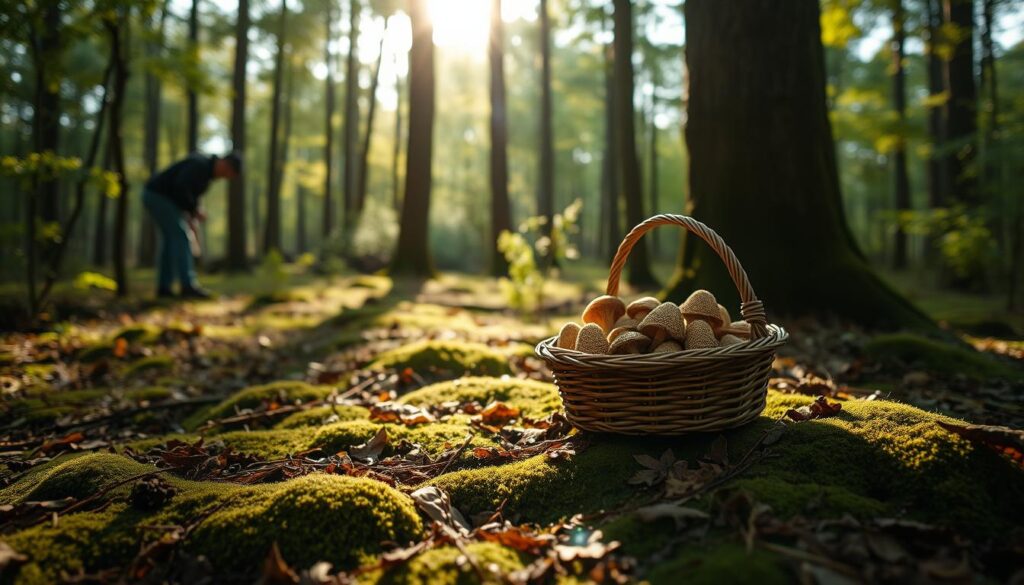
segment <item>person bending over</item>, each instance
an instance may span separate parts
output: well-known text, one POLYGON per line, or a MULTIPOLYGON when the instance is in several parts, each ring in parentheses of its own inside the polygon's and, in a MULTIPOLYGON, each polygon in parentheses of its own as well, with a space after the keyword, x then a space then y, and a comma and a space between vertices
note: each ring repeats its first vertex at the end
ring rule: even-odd
POLYGON ((217 178, 233 179, 241 173, 242 161, 240 154, 233 152, 221 157, 193 153, 152 176, 145 184, 143 196, 144 204, 161 235, 157 272, 158 276, 157 297, 169 297, 173 295, 172 285, 176 279, 180 284, 180 296, 184 298, 208 298, 211 294, 199 285, 194 266, 193 247, 199 248, 195 221, 205 221, 205 215, 199 206, 199 199, 207 190, 211 181, 217 178))

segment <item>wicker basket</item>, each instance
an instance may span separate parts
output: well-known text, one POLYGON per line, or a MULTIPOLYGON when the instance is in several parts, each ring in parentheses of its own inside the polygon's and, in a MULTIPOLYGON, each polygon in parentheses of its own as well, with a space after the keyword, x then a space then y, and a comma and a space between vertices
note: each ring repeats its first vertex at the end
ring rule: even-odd
POLYGON ((548 338, 537 345, 536 350, 553 371, 569 420, 581 430, 632 435, 676 435, 724 430, 742 425, 757 417, 765 407, 768 381, 776 349, 786 342, 788 335, 783 328, 767 323, 763 305, 757 298, 742 267, 733 252, 717 233, 693 218, 679 215, 657 215, 636 226, 620 244, 611 266, 607 286, 607 295, 617 295, 621 271, 633 246, 648 231, 660 225, 677 225, 702 238, 722 259, 741 297, 741 315, 751 326, 751 340, 731 346, 666 353, 631 355, 596 355, 556 347, 557 337, 548 338))

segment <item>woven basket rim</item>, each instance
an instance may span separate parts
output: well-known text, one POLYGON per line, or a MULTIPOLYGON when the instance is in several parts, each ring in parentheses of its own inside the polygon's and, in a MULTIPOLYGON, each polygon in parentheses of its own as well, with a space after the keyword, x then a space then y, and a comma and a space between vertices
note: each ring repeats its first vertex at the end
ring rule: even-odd
POLYGON ((768 335, 759 339, 746 340, 741 343, 729 346, 661 353, 609 355, 605 354, 590 354, 556 346, 557 336, 546 338, 535 346, 535 353, 542 358, 563 365, 568 365, 579 368, 608 369, 606 368, 627 369, 631 367, 678 366, 702 362, 718 361, 754 355, 762 355, 767 351, 773 351, 785 344, 789 336, 784 328, 770 323, 767 327, 768 335))

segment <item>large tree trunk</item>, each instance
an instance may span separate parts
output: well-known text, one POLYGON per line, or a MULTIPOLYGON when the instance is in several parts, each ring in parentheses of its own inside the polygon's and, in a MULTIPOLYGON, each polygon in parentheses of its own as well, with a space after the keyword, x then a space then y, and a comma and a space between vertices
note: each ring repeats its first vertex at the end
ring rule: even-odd
MULTIPOLYGON (((947 187, 949 183, 944 163, 945 129, 944 106, 931 105, 928 109, 928 132, 932 147, 928 160, 927 183, 929 206, 934 209, 944 207, 947 203, 947 187)), ((943 22, 941 0, 926 0, 927 22, 927 42, 926 46, 928 73, 928 90, 931 97, 936 98, 945 92, 944 63, 939 53, 940 32, 943 22)), ((928 245, 927 249, 930 256, 932 247, 928 245)))
MULTIPOLYGON (((41 15, 41 31, 33 36, 33 64, 35 71, 35 91, 33 107, 33 150, 38 153, 51 152, 57 155, 59 148, 61 107, 59 89, 59 76, 53 73, 53 69, 60 67, 62 36, 60 28, 62 3, 55 1, 42 2, 41 15)), ((40 218, 46 222, 59 221, 59 181, 54 178, 44 178, 37 181, 36 196, 38 200, 40 218)))
MULTIPOLYGON (((231 135, 233 150, 244 152, 246 140, 246 68, 248 57, 248 31, 250 24, 249 5, 248 0, 239 0, 235 39, 236 45, 232 86, 233 90, 231 135)), ((242 270, 247 269, 245 198, 245 173, 230 182, 228 201, 228 235, 227 268, 234 270, 242 270)))
MULTIPOLYGON (((537 210, 537 215, 547 218, 543 229, 546 236, 550 237, 553 224, 554 208, 554 158, 552 116, 551 67, 551 36, 548 0, 540 0, 540 24, 539 39, 541 62, 540 148, 539 153, 539 175, 537 210)), ((554 260, 549 256, 543 260, 546 265, 550 265, 554 260)))
MULTIPOLYGON (((643 208, 643 184, 636 145, 634 96, 634 71, 632 62, 633 42, 633 21, 630 0, 614 0, 614 40, 615 122, 620 149, 618 160, 621 164, 620 183, 622 195, 625 199, 627 223, 632 227, 646 219, 643 208)), ((627 280, 636 287, 647 287, 658 284, 650 268, 646 241, 641 241, 635 245, 629 257, 627 268, 627 280)))
POLYGON ((387 32, 387 20, 379 43, 379 53, 368 97, 369 101, 366 128, 360 153, 360 162, 357 175, 358 180, 356 214, 357 222, 365 206, 368 188, 368 163, 376 111, 377 101, 376 97, 382 65, 384 42, 387 32))
POLYGON ((947 108, 947 135, 952 147, 946 158, 949 176, 952 181, 952 196, 955 201, 972 207, 982 203, 976 173, 973 167, 976 156, 977 126, 977 88, 974 76, 974 62, 973 35, 974 27, 973 0, 944 0, 944 10, 946 22, 956 26, 958 41, 955 45, 952 56, 946 63, 946 83, 949 93, 947 108))
MULTIPOLYGON (((187 147, 189 154, 198 150, 198 95, 192 83, 189 83, 187 91, 187 147)), ((189 51, 198 59, 199 45, 198 39, 199 25, 199 6, 200 0, 193 0, 190 9, 188 24, 189 51)))
MULTIPOLYGON (((144 145, 143 152, 148 174, 152 176, 157 172, 159 164, 159 150, 160 116, 162 101, 162 84, 159 78, 148 70, 145 79, 144 145)), ((142 266, 153 266, 156 243, 156 235, 152 219, 145 209, 140 209, 140 235, 138 264, 142 266)), ((157 39, 146 44, 147 56, 154 58, 160 55, 163 44, 168 2, 162 7, 159 19, 157 39)))
POLYGON ((610 44, 605 47, 604 78, 605 82, 604 105, 604 151, 602 161, 601 188, 601 207, 603 236, 601 240, 601 248, 610 262, 623 236, 619 221, 620 206, 619 187, 618 143, 615 120, 614 45, 610 44))
POLYGON ((434 69, 433 28, 427 9, 426 0, 409 0, 408 6, 412 29, 412 43, 410 53, 409 82, 409 131, 406 164, 405 188, 400 219, 399 237, 392 265, 392 273, 422 276, 430 276, 433 270, 429 246, 429 223, 435 88, 434 69))
MULTIPOLYGON (((752 0, 741 5, 710 0, 689 0, 686 4, 686 62, 689 74, 689 104, 686 128, 692 215, 715 229, 734 250, 771 315, 835 315, 867 326, 890 327, 912 326, 931 327, 929 319, 892 291, 868 268, 846 225, 839 189, 832 134, 826 108, 824 61, 817 0, 752 0)), ((695 288, 709 288, 733 312, 739 307, 739 297, 720 259, 702 241, 692 237, 686 239, 680 269, 666 296, 681 301, 695 288)))
POLYGON ((358 54, 360 0, 349 0, 349 48, 347 56, 345 85, 346 89, 344 116, 343 149, 344 163, 342 176, 343 184, 344 220, 345 240, 350 241, 356 222, 356 178, 358 158, 359 112, 358 104, 359 92, 358 78, 359 70, 358 54))
POLYGON ((508 265, 503 254, 498 250, 497 243, 498 236, 504 231, 511 230, 511 216, 508 187, 508 164, 507 151, 508 135, 505 78, 504 73, 504 27, 501 15, 501 0, 492 0, 491 9, 489 45, 490 81, 490 130, 491 140, 490 163, 491 211, 490 249, 491 255, 490 269, 493 276, 502 276, 506 274, 508 265))
POLYGON ((267 194, 266 202, 267 206, 263 247, 263 252, 268 253, 273 250, 282 251, 281 238, 281 198, 279 177, 282 170, 280 158, 280 127, 283 95, 286 42, 286 30, 288 9, 286 1, 282 2, 278 25, 274 74, 273 79, 268 163, 267 194))
MULTIPOLYGON (((906 103, 904 56, 905 32, 905 14, 902 0, 895 0, 892 17, 893 35, 891 43, 892 57, 892 94, 893 106, 899 126, 899 136, 897 145, 893 153, 894 177, 894 202, 897 213, 908 211, 911 206, 905 135, 906 103)), ((899 269, 906 268, 908 262, 907 243, 907 235, 902 225, 902 217, 897 219, 894 236, 894 244, 893 267, 899 269)))
POLYGON ((127 251, 126 247, 128 223, 128 205, 129 197, 122 132, 123 108, 125 101, 129 72, 127 54, 128 48, 124 42, 128 35, 129 18, 127 14, 121 14, 119 18, 107 20, 105 24, 110 38, 112 59, 114 64, 113 73, 113 96, 111 107, 108 139, 113 170, 119 174, 120 193, 116 201, 113 247, 114 270, 117 296, 122 297, 129 295, 127 268, 127 251))
POLYGON ((325 169, 321 224, 321 241, 326 242, 333 228, 334 211, 333 200, 333 156, 335 97, 336 85, 334 75, 334 59, 329 45, 334 38, 333 23, 334 14, 333 5, 333 0, 328 0, 326 14, 326 36, 324 46, 324 57, 327 69, 325 84, 325 138, 324 159, 325 169))

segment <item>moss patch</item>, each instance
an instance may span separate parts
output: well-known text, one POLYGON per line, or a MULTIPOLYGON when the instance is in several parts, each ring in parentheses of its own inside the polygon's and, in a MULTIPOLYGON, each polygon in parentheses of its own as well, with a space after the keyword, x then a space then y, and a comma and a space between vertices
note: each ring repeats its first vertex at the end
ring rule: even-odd
POLYGON ((961 373, 974 378, 985 378, 1000 377, 1012 380, 1024 380, 1024 367, 1001 360, 989 354, 911 334, 901 334, 879 335, 870 341, 866 347, 866 352, 874 359, 885 362, 901 362, 912 367, 918 367, 934 372, 950 375, 961 373))
POLYGON ((215 405, 199 411, 190 417, 182 424, 185 429, 194 429, 209 420, 213 420, 229 416, 238 410, 257 407, 263 403, 276 401, 281 404, 292 404, 321 399, 331 394, 334 388, 329 386, 315 386, 299 381, 282 381, 274 383, 246 388, 237 392, 223 401, 215 405))
POLYGON ((134 376, 146 371, 169 370, 173 368, 175 364, 175 360, 169 356, 149 356, 137 360, 128 365, 123 371, 123 375, 127 377, 134 376))
MULTIPOLYGON (((443 547, 428 551, 413 558, 410 562, 398 565, 385 572, 376 582, 381 585, 473 585, 480 582, 480 578, 469 563, 458 563, 458 559, 464 555, 455 547, 443 547)), ((486 571, 493 567, 499 570, 503 574, 522 568, 523 563, 518 554, 514 551, 493 543, 473 543, 465 547, 470 556, 486 571)))
POLYGON ((367 418, 370 412, 364 407, 350 405, 327 405, 313 408, 289 415, 274 426, 278 429, 289 429, 320 426, 337 422, 357 420, 367 418))
POLYGON ((707 585, 716 585, 721 583, 763 585, 785 584, 793 582, 793 577, 773 555, 757 550, 749 553, 739 544, 721 544, 721 545, 688 549, 671 561, 657 565, 648 575, 649 582, 653 585, 674 585, 680 582, 681 575, 685 575, 685 582, 689 584, 707 585))
POLYGON ((505 355, 483 344, 448 341, 424 341, 403 346, 383 353, 371 364, 370 368, 400 368, 409 367, 417 371, 438 373, 457 376, 465 374, 486 375, 495 375, 510 374, 511 370, 505 355))
POLYGON ((79 455, 65 455, 52 462, 34 469, 19 481, 12 485, 0 490, 0 502, 7 503, 61 499, 67 497, 84 498, 107 485, 154 469, 123 456, 109 453, 90 453, 79 455))
POLYGON ((442 382, 425 387, 400 397, 398 402, 420 406, 437 405, 449 401, 465 402, 477 401, 483 405, 495 400, 505 402, 522 410, 523 414, 533 417, 542 417, 560 408, 561 404, 557 389, 554 385, 537 381, 508 378, 474 377, 466 377, 447 382, 442 382))

